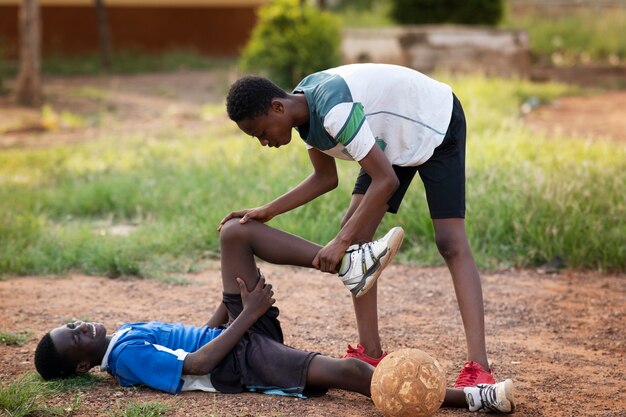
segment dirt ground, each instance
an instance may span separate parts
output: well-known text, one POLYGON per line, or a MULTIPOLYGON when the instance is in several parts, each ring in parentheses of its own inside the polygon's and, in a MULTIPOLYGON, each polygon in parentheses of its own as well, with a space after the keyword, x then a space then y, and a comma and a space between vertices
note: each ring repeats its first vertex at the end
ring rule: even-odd
MULTIPOLYGON (((626 416, 626 394, 623 390, 626 361, 626 276, 567 271, 557 274, 543 274, 533 271, 512 270, 483 275, 488 349, 498 378, 513 378, 517 387, 518 416, 626 416)), ((149 280, 117 280, 77 275, 61 278, 17 278, 0 282, 0 326, 6 330, 29 330, 38 336, 72 318, 101 321, 111 330, 125 322, 155 319, 200 324, 206 320, 219 300, 221 284, 218 268, 212 268, 191 278, 193 285, 173 286, 149 280)), ((417 347, 437 357, 445 368, 448 383, 452 384, 465 356, 464 339, 451 281, 445 268, 423 268, 392 265, 381 277, 379 294, 381 335, 386 349, 393 350, 405 347, 417 347)), ((105 378, 97 386, 83 393, 81 405, 74 415, 80 416, 104 414, 113 408, 116 400, 163 401, 171 405, 169 416, 206 416, 215 411, 218 416, 380 416, 372 402, 361 395, 334 390, 322 398, 304 400, 255 394, 240 395, 193 393, 172 396, 147 389, 115 389, 113 378, 105 378)), ((305 269, 263 265, 262 269, 275 288, 287 343, 303 349, 318 351, 334 356, 342 355, 347 343, 354 343, 356 337, 350 297, 336 277, 305 269)), ((7 381, 33 369, 32 356, 36 344, 34 340, 22 347, 0 346, 0 380, 7 381)), ((469 415, 463 410, 441 410, 440 416, 469 415)), ((70 405, 72 398, 70 394, 57 398, 58 404, 70 405)))
MULTIPOLYGON (((488 352, 499 379, 512 378, 517 386, 518 416, 626 416, 626 394, 622 391, 626 376, 626 276, 565 270, 553 275, 540 270, 510 270, 483 274, 488 352)), ((149 280, 111 279, 70 274, 65 277, 23 277, 0 280, 0 331, 30 330, 35 336, 28 344, 18 347, 0 345, 0 381, 4 384, 33 369, 32 356, 38 338, 50 329, 72 318, 102 321, 111 332, 123 322, 155 319, 203 324, 220 298, 219 263, 201 273, 190 277, 191 286, 174 286, 149 280)), ((233 75, 226 72, 187 72, 161 75, 56 78, 46 79, 46 98, 57 112, 68 111, 88 118, 96 113, 105 123, 52 129, 42 125, 40 112, 13 107, 6 97, 0 99, 0 149, 49 146, 101 139, 112 132, 150 132, 165 128, 199 129, 209 121, 198 109, 208 103, 221 104, 225 87, 233 75)), ((379 295, 380 330, 384 348, 390 351, 405 347, 418 347, 438 358, 446 370, 447 383, 451 385, 465 358, 465 342, 451 281, 446 269, 392 265, 381 277, 379 295)), ((107 415, 119 400, 162 401, 170 404, 169 416, 380 416, 371 401, 365 397, 336 390, 321 398, 304 400, 253 394, 236 395, 193 393, 172 396, 147 389, 117 389, 112 378, 103 377, 96 387, 83 391, 80 405, 73 416, 107 415)), ((287 344, 336 356, 344 354, 347 343, 356 344, 356 332, 350 297, 335 277, 316 271, 263 264, 262 269, 275 288, 287 344)), ((626 91, 622 90, 561 99, 548 106, 540 107, 524 117, 529 126, 552 134, 573 133, 591 139, 626 140, 626 91)), ((53 399, 50 405, 70 405, 74 395, 66 394, 53 399)), ((437 416, 471 415, 463 410, 441 410, 437 416)))

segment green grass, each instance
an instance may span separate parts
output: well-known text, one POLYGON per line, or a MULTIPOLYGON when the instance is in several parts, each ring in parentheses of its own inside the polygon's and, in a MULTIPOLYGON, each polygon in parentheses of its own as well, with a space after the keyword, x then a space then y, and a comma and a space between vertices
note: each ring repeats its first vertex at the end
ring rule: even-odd
MULTIPOLYGON (((132 74, 150 72, 160 72, 199 69, 209 69, 228 66, 235 62, 231 59, 205 56, 191 50, 176 50, 155 54, 132 50, 121 50, 112 52, 110 69, 102 68, 99 53, 93 53, 68 57, 59 55, 44 56, 42 62, 42 72, 47 75, 59 75, 63 76, 78 75, 88 75, 112 73, 123 74, 132 74)), ((17 73, 18 61, 0 61, 0 79, 13 78, 17 73)))
POLYGON ((140 403, 133 401, 123 404, 117 403, 114 411, 107 413, 108 417, 156 417, 165 416, 169 409, 168 405, 161 402, 154 402, 140 403))
POLYGON ((0 332, 0 343, 10 346, 22 346, 32 339, 33 335, 31 332, 23 331, 19 331, 15 332, 11 331, 9 332, 0 332))
MULTIPOLYGON (((89 373, 84 375, 59 380, 43 381, 40 376, 34 373, 27 373, 10 382, 0 384, 0 415, 8 417, 47 416, 67 416, 72 415, 79 409, 83 392, 95 386, 104 377, 89 373), (59 396, 69 393, 71 399, 68 404, 52 407, 47 406, 47 402, 54 397, 57 404, 59 396)), ((165 416, 170 409, 169 405, 159 402, 140 403, 133 401, 118 401, 107 415, 114 417, 154 417, 165 416)))
POLYGON ((339 12, 340 17, 341 16, 344 27, 353 28, 373 28, 390 27, 395 25, 390 16, 391 5, 389 1, 379 1, 373 1, 371 7, 352 7, 348 6, 339 12))
POLYGON ((108 378, 102 374, 92 373, 84 373, 86 374, 77 375, 72 377, 47 381, 44 383, 47 389, 55 393, 74 392, 83 391, 93 387, 105 378, 108 378))
MULTIPOLYGON (((260 205, 287 191, 312 171, 302 142, 295 135, 291 146, 279 150, 260 148, 256 142, 238 131, 233 123, 226 121, 209 123, 203 132, 188 135, 180 131, 163 131, 149 138, 130 135, 107 136, 91 143, 42 149, 6 149, 0 157, 0 275, 61 274, 74 270, 96 275, 150 277, 185 284, 184 274, 199 270, 219 253, 217 226, 220 219, 231 210, 260 205)), ((559 96, 580 91, 558 84, 538 84, 517 80, 491 80, 481 77, 453 78, 438 76, 452 85, 466 109, 469 131, 467 161, 467 224, 470 240, 481 268, 535 266, 560 255, 570 267, 626 271, 626 247, 622 231, 626 229, 626 148, 622 143, 599 140, 592 142, 570 137, 548 138, 527 131, 519 121, 520 105, 530 99, 546 103, 559 96)), ((303 207, 275 218, 270 224, 317 242, 326 242, 333 238, 348 203, 358 164, 338 162, 340 181, 338 189, 303 207)), ((401 223, 408 233, 400 257, 406 261, 428 264, 442 264, 433 242, 432 229, 420 180, 415 180, 397 216, 387 216, 381 229, 401 223)), ((224 112, 220 107, 206 112, 224 112)))
POLYGON ((521 15, 514 15, 509 11, 502 23, 502 27, 509 28, 523 29, 529 32, 531 50, 537 54, 551 58, 554 63, 564 65, 595 62, 622 64, 626 61, 626 37, 623 32, 626 27, 626 7, 607 8, 590 6, 582 7, 564 9, 562 14, 554 16, 547 14, 540 9, 521 15))
MULTIPOLYGON (((84 375, 63 379, 48 381, 43 381, 40 376, 34 373, 27 373, 8 383, 0 385, 0 415, 10 417, 71 415, 78 410, 81 404, 82 393, 95 386, 105 377, 90 373, 84 375), (67 404, 54 407, 50 407, 45 404, 54 397, 57 404, 60 396, 70 393, 71 401, 67 404)), ((169 411, 169 406, 160 402, 139 403, 134 401, 124 402, 118 401, 107 415, 114 417, 153 417, 164 416, 169 411)))
POLYGON ((58 408, 50 408, 45 406, 45 399, 55 393, 38 377, 34 374, 27 374, 5 385, 0 386, 0 409, 5 417, 18 417, 40 415, 64 415, 63 411, 58 408))

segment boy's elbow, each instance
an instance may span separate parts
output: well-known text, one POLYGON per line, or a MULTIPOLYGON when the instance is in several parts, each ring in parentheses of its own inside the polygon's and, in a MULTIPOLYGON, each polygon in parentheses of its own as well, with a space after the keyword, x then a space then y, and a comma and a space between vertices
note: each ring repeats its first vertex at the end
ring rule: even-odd
POLYGON ((393 177, 389 178, 386 179, 385 184, 385 188, 390 196, 394 194, 399 187, 400 186, 400 182, 398 178, 394 175, 393 177))
POLYGON ((392 190, 392 194, 396 192, 400 186, 400 182, 396 175, 393 179, 392 190))
POLYGON ((327 190, 329 191, 333 190, 338 187, 338 178, 335 176, 329 180, 327 190))
POLYGON ((183 369, 182 373, 186 375, 205 375, 209 373, 213 370, 214 366, 208 361, 200 361, 196 360, 196 358, 192 356, 194 354, 188 354, 183 364, 183 369))
POLYGON ((325 193, 333 190, 338 187, 338 177, 335 175, 325 175, 322 177, 318 177, 322 180, 320 182, 321 186, 321 190, 325 193))

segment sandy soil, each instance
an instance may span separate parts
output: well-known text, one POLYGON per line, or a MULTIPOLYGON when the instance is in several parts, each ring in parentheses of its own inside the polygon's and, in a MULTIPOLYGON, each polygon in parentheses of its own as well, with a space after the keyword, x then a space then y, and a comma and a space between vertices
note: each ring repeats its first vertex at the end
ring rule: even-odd
MULTIPOLYGON (((498 378, 512 378, 517 386, 518 416, 626 416, 626 395, 623 390, 626 361, 626 277, 569 271, 556 274, 512 270, 483 275, 488 349, 498 378)), ((61 278, 32 277, 11 279, 0 282, 0 327, 5 330, 29 330, 38 336, 68 319, 78 318, 102 321, 111 331, 123 322, 155 319, 200 324, 206 320, 219 299, 221 283, 218 269, 211 269, 190 278, 193 283, 187 286, 173 286, 149 280, 117 280, 77 275, 61 278)), ((386 350, 417 346, 437 357, 445 368, 448 383, 452 384, 465 356, 464 339, 451 281, 445 268, 422 268, 407 266, 391 266, 381 277, 379 296, 381 334, 386 350)), ((74 415, 80 416, 104 414, 115 406, 115 400, 162 401, 170 404, 170 416, 206 416, 215 410, 219 416, 380 416, 372 402, 361 395, 334 390, 323 398, 303 400, 254 394, 239 395, 192 393, 172 396, 147 389, 115 389, 113 378, 104 378, 97 386, 83 393, 81 405, 74 415)), ((336 277, 305 269, 262 265, 262 269, 274 286, 287 342, 295 347, 341 356, 347 343, 354 343, 356 335, 350 297, 336 277)), ((7 381, 33 369, 32 356, 36 339, 21 347, 0 346, 0 379, 7 381)), ((461 410, 442 410, 437 415, 446 416, 470 414, 461 410)), ((68 405, 74 397, 69 394, 56 398, 55 403, 68 405)))
POLYGON ((622 141, 626 141, 626 91, 613 91, 585 96, 564 97, 556 100, 548 105, 540 106, 525 116, 524 120, 534 131, 545 132, 549 135, 581 137, 586 140, 593 140, 604 139, 622 141))
MULTIPOLYGON (((486 314, 488 351, 499 379, 512 378, 518 390, 518 416, 626 416, 626 394, 622 391, 626 375, 626 276, 564 270, 559 274, 522 270, 483 274, 486 314)), ((0 346, 0 381, 4 383, 33 370, 32 355, 38 338, 48 330, 72 318, 102 321, 111 331, 123 322, 154 319, 202 324, 221 297, 218 263, 191 278, 192 286, 173 286, 149 280, 128 280, 72 275, 60 278, 24 277, 0 281, 0 331, 30 330, 36 337, 23 347, 0 346)), ((87 117, 97 114, 105 123, 49 131, 40 125, 40 112, 13 107, 6 97, 0 99, 0 148, 39 147, 101 139, 106 132, 150 132, 165 128, 198 129, 207 121, 197 109, 207 103, 220 104, 230 75, 226 72, 190 72, 161 75, 58 78, 46 79, 46 96, 57 113, 64 110, 87 117)), ((380 280, 380 329, 386 350, 417 346, 437 357, 446 369, 447 381, 451 385, 465 358, 464 336, 451 281, 446 269, 392 265, 380 280)), ((119 400, 162 401, 171 405, 168 415, 185 416, 337 416, 380 416, 369 399, 335 389, 323 398, 304 400, 258 395, 217 395, 191 392, 176 397, 144 389, 116 389, 113 379, 104 377, 96 387, 85 391, 75 416, 107 415, 119 400)), ((357 343, 350 297, 335 277, 309 270, 263 265, 263 270, 275 287, 287 342, 296 347, 336 356, 342 355, 348 343, 357 343)), ((552 133, 575 132, 583 137, 626 140, 626 91, 615 91, 583 97, 564 98, 548 106, 540 107, 524 118, 531 127, 552 133)), ((73 393, 54 398, 50 405, 70 405, 73 393)), ((438 415, 470 415, 463 410, 442 410, 438 415)))

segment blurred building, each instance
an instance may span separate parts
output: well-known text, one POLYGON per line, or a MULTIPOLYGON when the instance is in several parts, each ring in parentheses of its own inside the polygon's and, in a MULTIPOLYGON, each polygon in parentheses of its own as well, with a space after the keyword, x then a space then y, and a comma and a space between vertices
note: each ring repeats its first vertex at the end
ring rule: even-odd
POLYGON ((530 55, 528 33, 520 30, 509 30, 480 26, 448 25, 422 25, 416 26, 406 25, 388 28, 360 29, 347 29, 343 30, 342 49, 343 60, 347 63, 363 62, 391 63, 406 66, 428 74, 438 70, 455 73, 468 73, 479 72, 493 76, 508 76, 527 77, 530 69, 530 55))
MULTIPOLYGON (((219 56, 236 56, 248 39, 257 19, 256 9, 268 0, 104 0, 111 42, 115 50, 129 49, 153 52, 176 49, 192 49, 204 54, 219 56)), ((98 24, 95 0, 40 0, 42 24, 42 50, 44 55, 58 54, 71 55, 86 53, 97 53, 99 49, 98 24)), ((21 0, 0 0, 0 52, 10 58, 18 55, 18 13, 21 0)))

